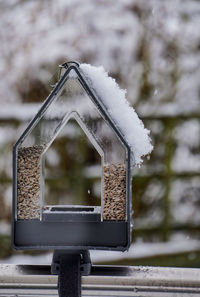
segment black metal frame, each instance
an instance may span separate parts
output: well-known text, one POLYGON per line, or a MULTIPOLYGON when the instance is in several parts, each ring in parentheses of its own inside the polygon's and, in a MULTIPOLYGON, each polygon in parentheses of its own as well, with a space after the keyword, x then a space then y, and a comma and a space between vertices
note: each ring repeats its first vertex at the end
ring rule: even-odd
POLYGON ((106 249, 126 251, 131 243, 131 226, 130 228, 132 203, 131 194, 131 151, 129 146, 120 131, 116 128, 115 124, 106 112, 106 108, 102 103, 98 96, 81 70, 76 62, 68 62, 60 66, 66 68, 64 75, 60 79, 38 112, 14 146, 13 151, 13 205, 12 228, 12 244, 15 249, 75 249, 106 249), (68 79, 68 75, 72 69, 75 71, 78 77, 80 83, 100 112, 105 121, 109 124, 125 147, 126 151, 126 190, 127 188, 126 195, 127 207, 126 211, 127 217, 127 221, 74 222, 45 222, 37 220, 17 220, 16 216, 17 198, 16 200, 17 184, 17 152, 18 146, 23 142, 26 137, 39 121, 46 110, 59 92, 62 92, 64 86, 68 79), (80 240, 78 240, 73 236, 78 232, 80 235, 80 240), (52 239, 52 232, 54 229, 54 236, 52 239))

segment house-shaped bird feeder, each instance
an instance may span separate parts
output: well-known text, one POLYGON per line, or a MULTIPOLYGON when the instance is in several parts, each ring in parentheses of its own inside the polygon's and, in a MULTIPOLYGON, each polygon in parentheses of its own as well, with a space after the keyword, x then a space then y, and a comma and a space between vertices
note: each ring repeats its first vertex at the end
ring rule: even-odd
POLYGON ((99 86, 97 90, 90 78, 76 62, 69 62, 60 66, 61 72, 58 82, 54 86, 52 91, 34 118, 14 146, 13 158, 13 244, 16 249, 96 249, 127 250, 130 244, 131 230, 131 163, 131 148, 123 134, 120 126, 106 105, 103 96, 109 96, 108 90, 104 90, 104 85, 99 81, 99 86), (66 196, 66 202, 61 205, 48 205, 45 201, 45 157, 49 149, 58 136, 70 121, 77 123, 79 127, 98 154, 101 161, 101 202, 99 206, 93 205, 84 205, 68 204, 66 196))

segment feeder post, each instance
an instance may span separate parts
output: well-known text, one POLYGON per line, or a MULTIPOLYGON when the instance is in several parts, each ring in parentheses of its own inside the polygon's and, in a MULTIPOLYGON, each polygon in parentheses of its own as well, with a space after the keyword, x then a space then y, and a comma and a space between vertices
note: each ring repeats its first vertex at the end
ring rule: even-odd
POLYGON ((60 250, 55 250, 53 256, 51 268, 51 273, 58 275, 58 291, 59 297, 81 297, 81 275, 89 275, 91 270, 91 261, 89 251, 85 250, 85 251, 76 250, 72 251, 60 250))

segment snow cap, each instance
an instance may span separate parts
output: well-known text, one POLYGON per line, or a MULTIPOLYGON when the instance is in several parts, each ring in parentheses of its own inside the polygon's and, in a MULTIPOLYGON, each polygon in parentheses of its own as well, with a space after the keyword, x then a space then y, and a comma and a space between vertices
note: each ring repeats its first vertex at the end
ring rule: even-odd
POLYGON ((113 78, 109 77, 107 73, 102 66, 98 67, 92 66, 89 64, 81 64, 80 67, 86 77, 90 82, 97 93, 104 106, 105 106, 109 115, 130 147, 132 154, 132 165, 139 165, 143 162, 142 157, 143 156, 150 154, 153 149, 149 135, 150 131, 144 127, 143 122, 139 118, 137 114, 126 99, 126 90, 121 89, 113 78))

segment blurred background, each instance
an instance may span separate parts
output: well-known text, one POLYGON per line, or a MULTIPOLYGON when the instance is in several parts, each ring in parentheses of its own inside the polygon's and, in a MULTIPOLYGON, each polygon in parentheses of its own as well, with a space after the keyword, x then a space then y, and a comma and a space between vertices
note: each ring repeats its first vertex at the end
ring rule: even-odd
MULTIPOLYGON (((59 64, 69 60, 76 60, 82 63, 89 63, 96 66, 102 65, 122 88, 127 89, 127 98, 151 133, 154 150, 149 159, 145 159, 141 168, 135 168, 133 179, 133 200, 134 218, 133 243, 128 253, 92 252, 93 262, 109 264, 146 265, 200 267, 200 83, 200 2, 196 0, 127 0, 119 1, 67 0, 48 1, 0 0, 0 7, 0 192, 0 263, 51 263, 51 254, 41 255, 37 252, 25 253, 12 250, 10 241, 12 192, 12 146, 35 114, 51 90, 49 83, 59 64)), ((74 192, 78 199, 86 193, 84 200, 90 199, 90 193, 99 193, 99 172, 97 164, 99 160, 77 127, 72 125, 74 130, 59 138, 49 151, 46 162, 47 174, 45 191, 49 202, 53 201, 55 195, 65 196, 69 190, 74 192), (66 170, 71 170, 71 179, 66 177, 66 170), (87 160, 87 170, 80 174, 87 160), (84 155, 84 159, 78 158, 80 154, 84 155), (69 184, 75 186, 70 189, 69 184)), ((96 196, 96 206, 100 202, 96 196)))

